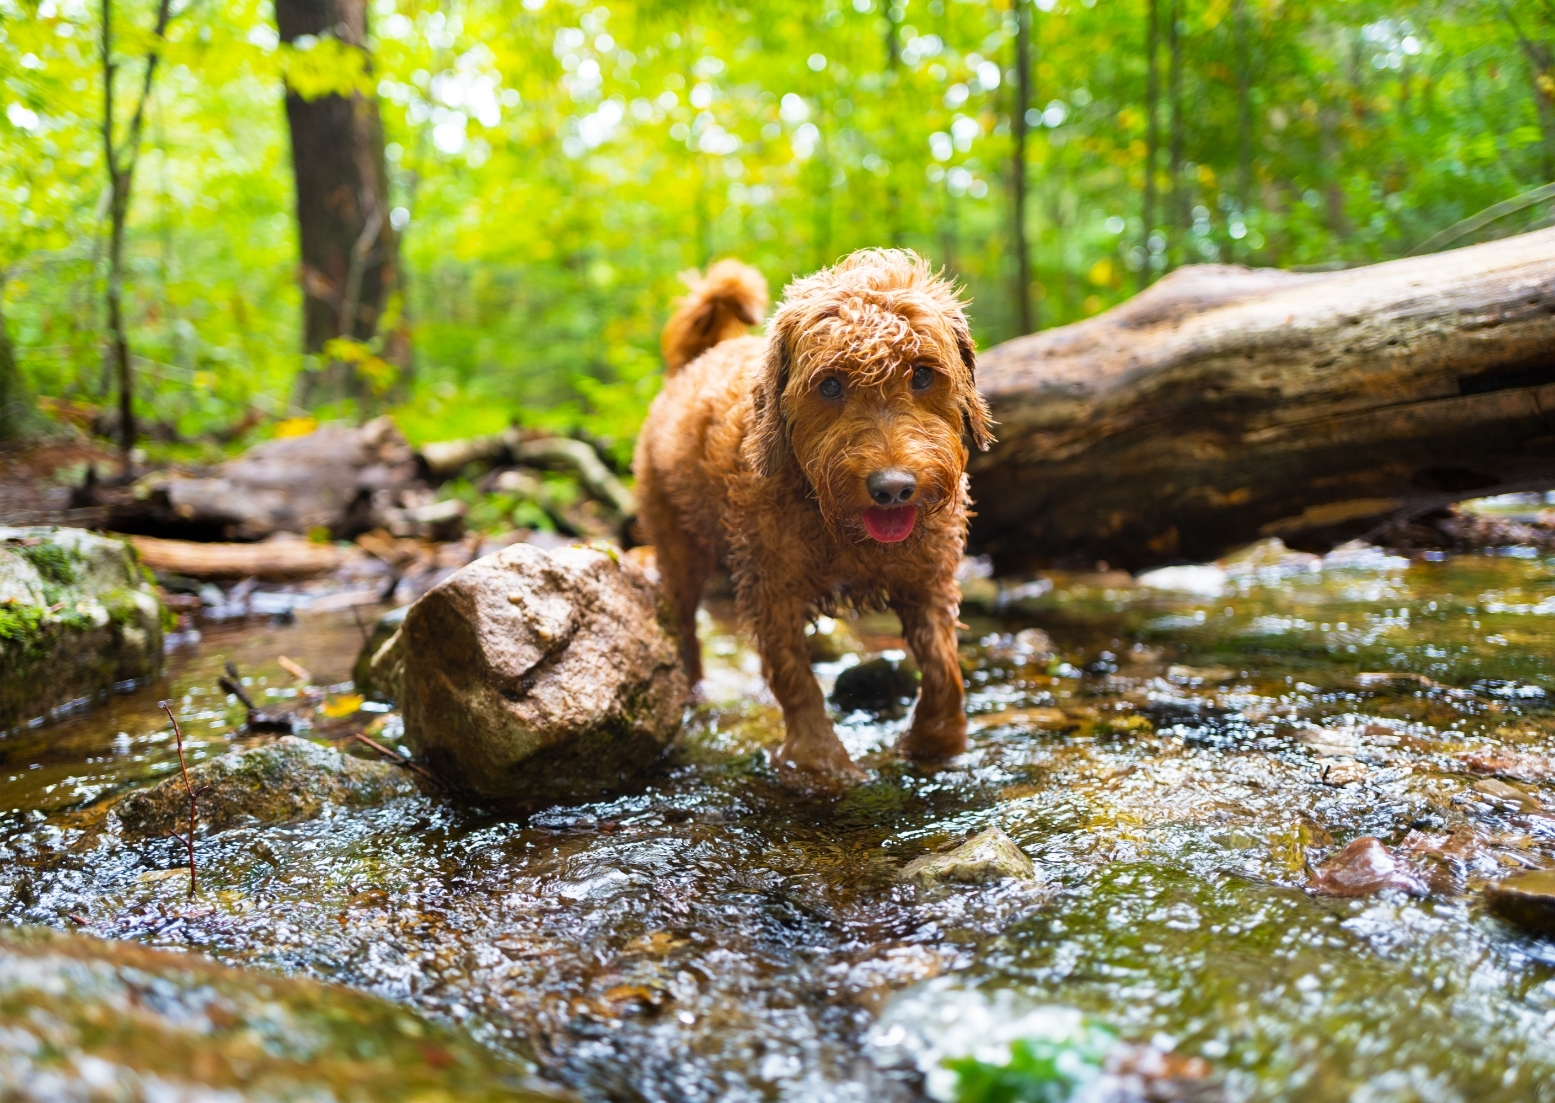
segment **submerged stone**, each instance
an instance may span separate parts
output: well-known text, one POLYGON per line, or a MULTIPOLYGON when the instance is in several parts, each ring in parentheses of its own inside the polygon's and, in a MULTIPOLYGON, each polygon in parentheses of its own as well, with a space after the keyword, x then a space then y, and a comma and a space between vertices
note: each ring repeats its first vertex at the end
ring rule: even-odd
POLYGON ((1309 890, 1318 895, 1353 897, 1368 895, 1388 889, 1401 889, 1412 894, 1423 895, 1426 887, 1415 873, 1397 860, 1380 840, 1368 836, 1354 840, 1316 870, 1309 884, 1309 890))
POLYGON ((124 541, 70 528, 0 528, 0 732, 75 702, 105 695, 120 683, 143 681, 160 673, 162 663, 162 607, 132 548, 124 541))
POLYGON ((226 967, 201 957, 35 928, 0 929, 0 1098, 24 1100, 454 1100, 538 1103, 574 1097, 531 1078, 522 1068, 392 1002, 332 985, 226 967))
POLYGON ((1039 877, 1029 856, 998 826, 982 831, 949 851, 922 856, 908 863, 901 871, 901 879, 927 886, 952 882, 967 884, 982 884, 1002 879, 1037 881, 1039 877))
MULTIPOLYGON (((302 738, 285 735, 274 743, 241 751, 233 751, 189 768, 189 780, 197 795, 199 828, 218 831, 244 820, 287 822, 316 817, 327 803, 359 807, 377 804, 396 796, 414 794, 418 788, 403 768, 389 763, 359 759, 302 738)), ((133 838, 161 836, 187 829, 188 796, 182 774, 177 772, 152 788, 135 791, 120 799, 115 809, 127 835, 133 838)))
POLYGON ((1555 938, 1555 870, 1540 870, 1516 874, 1487 886, 1485 890, 1486 899, 1492 911, 1506 919, 1534 933, 1555 938))
POLYGON ((864 711, 886 718, 898 718, 905 715, 905 707, 917 695, 918 685, 914 669, 905 662, 880 657, 851 667, 838 674, 830 700, 843 712, 864 711))
POLYGON ((400 629, 372 660, 374 685, 397 699, 404 716, 406 743, 440 776, 460 788, 488 798, 557 800, 598 794, 615 788, 662 755, 678 733, 688 689, 666 607, 642 568, 612 552, 579 546, 546 551, 519 543, 462 568, 410 606, 400 629))

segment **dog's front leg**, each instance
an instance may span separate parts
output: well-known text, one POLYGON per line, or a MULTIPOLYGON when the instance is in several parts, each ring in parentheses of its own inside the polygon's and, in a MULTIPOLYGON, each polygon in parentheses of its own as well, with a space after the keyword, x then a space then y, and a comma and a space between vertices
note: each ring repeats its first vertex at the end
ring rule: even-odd
POLYGON ((777 587, 760 587, 754 597, 756 633, 765 675, 782 708, 786 735, 774 761, 785 783, 803 789, 828 788, 839 782, 862 780, 865 776, 850 758, 836 734, 825 707, 824 698, 812 672, 804 632, 806 607, 790 597, 771 592, 777 587))
POLYGON ((935 587, 922 599, 892 601, 921 672, 920 694, 910 728, 899 741, 899 750, 910 757, 928 759, 951 757, 965 750, 967 725, 964 709, 964 682, 959 664, 956 631, 958 597, 953 579, 948 584, 935 587))

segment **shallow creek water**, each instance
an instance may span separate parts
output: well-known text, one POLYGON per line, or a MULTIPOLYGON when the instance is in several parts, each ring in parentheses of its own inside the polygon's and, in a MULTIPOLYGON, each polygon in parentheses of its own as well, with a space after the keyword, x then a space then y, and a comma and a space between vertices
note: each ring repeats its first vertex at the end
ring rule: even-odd
MULTIPOLYGON (((1047 1004, 1078 1010, 1127 1041, 1208 1065, 1191 1090, 1206 1098, 1332 1100, 1555 1100, 1555 943, 1523 934, 1485 912, 1478 889, 1509 870, 1555 867, 1555 781, 1511 782, 1526 799, 1487 796, 1461 754, 1494 747, 1548 763, 1555 754, 1555 561, 1520 552, 1419 562, 1348 548, 1321 561, 1261 548, 1229 566, 1158 577, 1185 590, 1140 587, 1122 575, 1056 576, 1002 592, 1002 608, 963 611, 973 733, 969 754, 937 770, 900 763, 887 750, 906 722, 843 717, 841 733, 872 779, 838 800, 800 799, 775 786, 761 753, 781 732, 749 650, 723 615, 704 626, 711 678, 673 758, 614 800, 507 817, 429 795, 281 827, 242 827, 198 838, 201 896, 188 905, 179 843, 127 844, 103 811, 114 796, 177 769, 172 735, 155 702, 173 697, 195 760, 265 738, 241 735, 242 710, 215 685, 223 660, 236 660, 265 708, 291 701, 283 652, 343 697, 360 637, 349 613, 207 625, 200 644, 172 655, 167 681, 61 723, 0 739, 0 918, 201 951, 226 963, 334 980, 407 1003, 594 1100, 923 1099, 912 1048, 954 1052, 958 1024, 1047 1004), (1043 880, 919 890, 896 879, 908 859, 999 824, 1033 857, 1043 880), (1412 854, 1431 892, 1339 899, 1309 894, 1310 869, 1364 834, 1412 854)), ((397 720, 391 713, 316 721, 316 739, 365 726, 393 745, 397 720)), ((888 620, 859 626, 872 648, 892 649, 888 620)))

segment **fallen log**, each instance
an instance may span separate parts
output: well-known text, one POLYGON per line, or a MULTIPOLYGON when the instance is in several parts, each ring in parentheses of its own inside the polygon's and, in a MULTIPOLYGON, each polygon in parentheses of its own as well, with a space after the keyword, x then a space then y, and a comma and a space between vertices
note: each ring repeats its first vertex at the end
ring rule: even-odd
POLYGON ((1293 547, 1318 551, 1470 497, 1555 487, 1555 228, 1449 252, 1319 275, 1210 265, 1182 268, 1135 298, 1096 318, 1006 342, 981 355, 978 379, 998 422, 999 444, 973 460, 973 550, 991 554, 1000 572, 1101 561, 1133 570, 1164 563, 1208 560, 1262 537, 1277 536, 1293 547))
POLYGON ((180 575, 201 580, 255 578, 270 580, 304 579, 328 573, 341 565, 347 553, 333 545, 313 543, 303 539, 274 539, 256 543, 203 543, 132 535, 130 539, 145 566, 159 573, 180 575))
POLYGON ((396 507, 402 494, 418 485, 418 473, 410 447, 390 419, 383 416, 359 427, 326 423, 307 435, 269 440, 203 473, 152 472, 129 487, 109 487, 91 480, 74 494, 73 506, 106 508, 106 528, 123 533, 204 540, 257 540, 277 532, 307 533, 321 528, 342 539, 378 526, 385 512, 396 507))

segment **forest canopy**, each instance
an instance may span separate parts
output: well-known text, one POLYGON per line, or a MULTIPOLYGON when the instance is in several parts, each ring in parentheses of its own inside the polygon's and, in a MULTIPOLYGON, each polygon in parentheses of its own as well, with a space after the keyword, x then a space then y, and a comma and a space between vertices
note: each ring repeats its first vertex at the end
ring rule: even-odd
POLYGON ((1446 0, 1416 4, 1334 0, 808 0, 798 3, 517 0, 359 1, 360 30, 283 36, 265 0, 0 0, 0 307, 25 385, 57 408, 113 408, 120 392, 110 314, 114 191, 107 149, 137 156, 122 222, 123 325, 138 417, 168 440, 228 439, 236 428, 309 414, 351 416, 391 408, 414 440, 493 432, 514 419, 586 431, 623 459, 658 379, 657 335, 684 270, 732 254, 759 266, 775 287, 862 245, 908 245, 965 282, 981 346, 1104 311, 1174 266, 1202 261, 1285 267, 1361 264, 1527 228, 1548 221, 1555 161, 1555 7, 1547 0, 1446 0), (378 109, 389 223, 373 240, 398 247, 397 274, 367 339, 304 353, 303 294, 286 88, 302 103, 333 95, 378 109), (312 392, 299 382, 331 357, 357 378, 349 397, 312 392))

